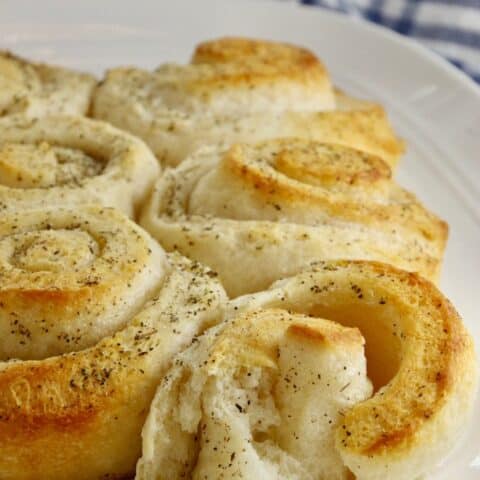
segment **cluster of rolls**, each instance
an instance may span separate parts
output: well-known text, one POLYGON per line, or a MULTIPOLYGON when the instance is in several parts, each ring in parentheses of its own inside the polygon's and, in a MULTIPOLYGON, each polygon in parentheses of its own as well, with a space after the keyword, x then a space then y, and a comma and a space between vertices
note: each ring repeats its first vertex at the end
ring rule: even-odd
POLYGON ((114 68, 98 83, 92 76, 23 60, 0 52, 0 476, 1 480, 216 479, 329 480, 355 478, 362 480, 410 480, 430 471, 451 448, 471 412, 477 379, 473 342, 453 306, 437 289, 448 226, 395 181, 394 172, 403 148, 380 104, 355 99, 334 88, 322 63, 308 50, 286 44, 226 37, 198 45, 188 65, 165 64, 153 72, 132 68, 114 68))

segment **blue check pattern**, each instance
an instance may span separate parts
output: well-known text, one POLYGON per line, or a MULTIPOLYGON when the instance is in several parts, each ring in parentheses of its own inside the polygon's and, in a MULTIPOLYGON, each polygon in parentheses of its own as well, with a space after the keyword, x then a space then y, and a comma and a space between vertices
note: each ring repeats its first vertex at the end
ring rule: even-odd
POLYGON ((302 4, 319 6, 363 18, 390 28, 402 34, 416 39, 446 58, 452 63, 472 77, 480 85, 480 0, 300 0, 302 4))

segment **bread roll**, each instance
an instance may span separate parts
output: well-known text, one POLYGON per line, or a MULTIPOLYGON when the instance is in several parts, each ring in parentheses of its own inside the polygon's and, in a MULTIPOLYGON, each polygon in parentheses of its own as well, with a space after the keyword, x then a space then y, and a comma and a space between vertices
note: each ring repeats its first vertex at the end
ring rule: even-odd
POLYGON ((39 63, 30 62, 5 51, 0 51, 0 117, 7 115, 21 113, 31 116, 36 117, 52 114, 86 115, 89 109, 92 93, 96 83, 95 78, 88 74, 71 71, 63 68, 39 63))
POLYGON ((378 157, 342 146, 295 139, 280 139, 252 145, 239 143, 225 151, 215 148, 203 148, 175 169, 166 171, 157 183, 141 215, 141 224, 169 250, 176 250, 208 265, 217 272, 230 295, 234 296, 263 289, 275 280, 295 273, 318 260, 337 258, 381 260, 434 279, 438 277, 447 235, 447 225, 425 209, 412 194, 404 190, 392 181, 390 167, 378 157))
POLYGON ((110 71, 95 93, 93 105, 93 115, 137 135, 146 141, 163 164, 177 165, 189 154, 201 146, 216 142, 226 146, 236 142, 265 140, 282 136, 294 136, 341 143, 380 155, 393 166, 404 148, 393 132, 383 109, 375 104, 363 104, 345 112, 321 112, 335 108, 335 95, 324 68, 313 54, 301 48, 267 42, 238 39, 221 39, 198 46, 190 66, 164 65, 154 72, 130 68, 121 68, 110 71))
POLYGON ((14 480, 88 480, 104 478, 123 478, 132 473, 141 449, 140 432, 156 387, 172 356, 191 342, 194 336, 216 321, 225 299, 223 290, 206 269, 175 255, 168 257, 151 237, 119 212, 108 208, 79 206, 72 210, 58 208, 3 214, 0 229, 0 478, 14 480))
POLYGON ((159 386, 143 431, 143 454, 137 468, 137 480, 262 478, 267 479, 330 480, 350 478, 348 470, 359 480, 412 480, 430 471, 449 450, 471 413, 476 383, 476 369, 472 341, 453 307, 432 284, 418 276, 381 263, 359 261, 321 262, 315 269, 278 282, 266 291, 238 298, 228 304, 224 323, 206 333, 191 347, 178 355, 159 386), (373 383, 374 395, 366 375, 362 335, 364 339, 368 376, 373 383))
POLYGON ((145 198, 159 173, 158 163, 149 149, 142 141, 103 122, 72 116, 48 116, 38 119, 32 119, 22 115, 13 115, 0 119, 0 211, 59 205, 65 206, 86 203, 97 203, 118 208, 132 217, 145 198))
POLYGON ((210 479, 319 479, 345 479, 347 472, 335 447, 335 428, 343 411, 357 402, 369 397, 373 388, 366 376, 366 362, 363 349, 363 339, 357 329, 349 329, 329 321, 286 312, 280 309, 266 309, 248 313, 209 331, 187 350, 175 358, 174 365, 165 376, 155 397, 149 417, 143 431, 144 444, 143 457, 137 467, 137 480, 210 479))
POLYGON ((94 114, 98 107, 99 95, 109 94, 126 95, 125 100, 136 103, 138 110, 142 109, 154 115, 172 110, 185 113, 205 115, 215 113, 234 115, 264 111, 279 112, 286 110, 312 111, 333 109, 335 105, 334 94, 327 71, 313 53, 298 47, 272 42, 227 38, 199 46, 190 65, 164 64, 153 72, 128 67, 111 70, 97 91, 94 106, 94 114), (214 61, 212 57, 223 48, 227 55, 223 61, 214 61))

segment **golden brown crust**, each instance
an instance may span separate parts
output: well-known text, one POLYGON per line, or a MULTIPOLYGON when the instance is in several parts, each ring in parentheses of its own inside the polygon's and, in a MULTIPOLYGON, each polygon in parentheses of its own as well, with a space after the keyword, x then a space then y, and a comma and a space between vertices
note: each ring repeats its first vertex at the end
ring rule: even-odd
POLYGON ((355 450, 363 454, 379 454, 386 449, 395 447, 404 448, 411 442, 416 432, 437 412, 441 411, 450 396, 457 394, 456 390, 463 387, 458 382, 464 376, 463 369, 472 367, 473 353, 473 343, 454 307, 431 283, 416 274, 399 271, 390 265, 376 264, 372 269, 374 274, 389 277, 395 276, 398 283, 395 296, 388 301, 396 303, 403 316, 400 320, 404 326, 399 336, 403 344, 411 343, 411 349, 416 352, 404 357, 401 372, 389 385, 388 394, 384 393, 381 399, 376 398, 346 415, 344 424, 345 432, 339 434, 344 449, 355 450), (360 430, 359 417, 377 427, 374 432, 364 436, 365 430, 360 430), (422 366, 422 375, 416 376, 413 368, 408 372, 407 363, 411 366, 422 366), (408 292, 410 297, 403 298, 408 292))
POLYGON ((11 213, 3 216, 0 228, 0 328, 2 339, 0 347, 0 360, 12 358, 35 359, 92 346, 102 335, 110 333, 122 325, 157 287, 161 274, 161 265, 151 264, 159 259, 158 247, 156 257, 152 256, 154 242, 145 239, 142 230, 116 211, 99 207, 84 207, 76 212, 62 208, 11 213))
POLYGON ((161 121, 166 114, 174 120, 183 114, 230 115, 237 116, 260 111, 277 112, 288 110, 298 111, 329 110, 334 109, 334 96, 328 73, 320 62, 313 54, 298 47, 271 42, 242 39, 221 39, 202 45, 198 57, 195 53, 189 65, 164 64, 152 73, 132 68, 118 68, 108 72, 106 80, 99 86, 94 103, 94 115, 97 108, 98 94, 104 92, 108 95, 123 92, 126 101, 130 102, 134 90, 133 100, 142 108, 157 115, 161 121))
MULTIPOLYGON (((331 112, 318 113, 304 119, 301 125, 309 133, 308 137, 318 141, 326 141, 352 147, 379 156, 393 168, 397 165, 399 157, 404 153, 405 149, 404 143, 396 136, 390 124, 385 110, 379 105, 374 105, 358 109, 338 110, 331 112)), ((292 123, 296 119, 292 117, 292 123)))
POLYGON ((146 196, 159 172, 157 161, 146 145, 140 140, 105 123, 81 117, 58 115, 32 119, 24 115, 11 115, 0 119, 0 211, 59 205, 63 206, 92 203, 117 207, 132 217, 146 196))
MULTIPOLYGON (((196 48, 191 60, 191 64, 226 65, 235 65, 244 70, 253 70, 255 74, 255 82, 287 78, 295 78, 298 82, 312 83, 328 81, 328 74, 325 68, 317 57, 307 49, 283 43, 235 37, 226 37, 200 43, 196 48)), ((252 81, 253 77, 244 74, 237 78, 252 81)))
POLYGON ((319 60, 309 50, 286 44, 241 38, 223 38, 199 44, 189 66, 164 65, 152 73, 132 68, 122 68, 109 71, 96 92, 93 104, 93 116, 106 120, 143 138, 150 146, 162 163, 176 166, 199 147, 213 143, 222 143, 225 147, 235 142, 258 141, 285 136, 315 139, 354 147, 380 156, 393 167, 404 149, 402 142, 396 138, 383 108, 379 104, 353 99, 332 90, 327 72, 319 60), (325 112, 334 108, 337 98, 339 111, 325 112))
POLYGON ((452 305, 431 283, 417 275, 377 262, 353 261, 328 261, 293 277, 280 280, 268 290, 238 298, 227 305, 225 321, 199 338, 191 347, 177 356, 159 388, 143 432, 144 450, 137 471, 138 479, 189 478, 250 478, 259 473, 266 479, 311 478, 348 478, 345 466, 360 480, 376 480, 384 476, 390 480, 408 480, 428 473, 449 450, 472 410, 476 380, 476 367, 472 341, 452 305), (364 343, 367 360, 367 372, 375 387, 374 395, 361 381, 364 343), (335 415, 326 399, 333 381, 338 381, 334 388, 335 415), (331 450, 327 430, 333 426, 336 437, 336 450, 331 450), (348 370, 353 376, 339 379, 348 370), (327 388, 317 389, 323 380, 327 388), (339 353, 335 360, 327 355, 339 353), (330 427, 321 423, 326 418, 330 427))
POLYGON ((399 189, 391 180, 391 171, 387 164, 379 158, 363 152, 339 145, 288 139, 282 139, 254 145, 233 145, 225 154, 222 164, 244 183, 246 189, 253 189, 255 195, 262 196, 265 203, 294 203, 319 204, 328 215, 340 218, 364 223, 406 225, 409 230, 417 230, 421 234, 434 241, 442 251, 445 247, 448 231, 447 224, 429 212, 411 195, 399 189), (381 195, 384 191, 384 202, 371 202, 369 197, 375 195, 377 190, 381 195))
POLYGON ((222 37, 222 38, 201 42, 195 49, 191 62, 194 63, 206 63, 210 64, 229 63, 243 63, 247 59, 249 60, 254 59, 263 63, 276 66, 285 62, 286 65, 290 65, 297 64, 307 68, 320 63, 317 57, 310 51, 304 48, 289 44, 241 37, 222 37))
POLYGON ((159 179, 141 215, 140 223, 169 249, 175 249, 208 265, 218 272, 229 293, 234 296, 266 288, 272 281, 298 272, 317 260, 337 258, 359 258, 385 261, 433 279, 438 278, 448 231, 447 224, 429 211, 410 193, 403 189, 392 179, 390 167, 376 156, 343 146, 298 139, 285 138, 253 144, 236 144, 226 150, 212 147, 200 150, 188 160, 159 179))
POLYGON ((366 339, 366 350, 370 377, 378 390, 372 398, 356 405, 345 413, 337 431, 337 445, 345 462, 360 479, 374 479, 383 472, 388 472, 388 478, 412 478, 428 470, 448 451, 471 408, 475 390, 476 370, 473 342, 454 307, 431 283, 414 273, 405 272, 386 264, 358 261, 339 261, 335 262, 322 262, 313 270, 279 282, 269 292, 238 298, 230 314, 254 308, 283 308, 293 311, 335 319, 345 325, 358 327, 366 339))
POLYGON ((302 339, 311 341, 314 343, 338 345, 339 344, 364 344, 364 340, 359 330, 356 328, 340 330, 331 329, 327 332, 323 332, 311 327, 310 325, 300 324, 296 324, 289 327, 288 334, 302 339))
MULTIPOLYGON (((385 162, 379 157, 333 144, 321 144, 313 142, 306 142, 297 151, 286 148, 279 152, 275 161, 276 170, 291 178, 310 185, 326 187, 337 184, 355 185, 362 184, 373 184, 377 181, 391 178, 391 170, 385 162), (339 156, 343 159, 341 163, 335 161, 339 156), (312 153, 316 159, 315 163, 311 161, 312 153)), ((283 142, 287 144, 288 140, 281 140, 279 146, 283 142)))
POLYGON ((353 145, 357 143, 367 151, 384 155, 390 164, 395 164, 401 151, 401 146, 391 128, 385 114, 380 107, 372 106, 373 116, 362 107, 365 118, 353 122, 351 133, 344 118, 352 112, 341 112, 338 119, 323 118, 318 112, 332 111, 335 107, 335 97, 327 72, 319 60, 310 51, 290 45, 257 40, 225 38, 204 43, 199 47, 190 64, 185 66, 166 64, 151 72, 133 68, 119 68, 109 71, 95 93, 92 112, 94 117, 104 119, 143 138, 163 164, 176 165, 199 147, 213 143, 221 143, 226 146, 239 141, 255 141, 286 136, 295 136, 327 140, 332 135, 331 141, 353 145))
POLYGON ((75 211, 59 209, 16 213, 3 218, 0 234, 0 477, 18 480, 38 480, 40 471, 42 480, 86 480, 105 478, 119 478, 132 474, 140 452, 140 431, 157 384, 172 355, 189 344, 194 336, 216 321, 224 293, 212 274, 199 265, 177 256, 167 258, 161 248, 141 229, 118 212, 100 207, 77 207, 75 211), (99 248, 90 248, 89 237, 95 239, 99 248), (87 258, 82 257, 85 250, 89 252, 87 258))

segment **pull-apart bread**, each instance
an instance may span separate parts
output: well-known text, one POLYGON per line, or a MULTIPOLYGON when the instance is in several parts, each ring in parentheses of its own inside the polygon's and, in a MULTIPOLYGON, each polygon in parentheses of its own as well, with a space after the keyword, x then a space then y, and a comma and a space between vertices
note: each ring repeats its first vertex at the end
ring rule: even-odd
POLYGON ((379 157, 343 146, 298 139, 281 139, 255 144, 236 144, 226 150, 215 147, 202 148, 175 169, 167 169, 157 183, 142 213, 140 223, 169 250, 176 250, 209 266, 218 273, 229 294, 233 296, 264 289, 274 281, 297 272, 318 260, 333 259, 362 259, 381 260, 434 279, 438 276, 447 236, 447 225, 424 208, 414 196, 400 187, 392 180, 390 167, 379 157))
POLYGON ((106 123, 77 116, 57 115, 34 119, 24 115, 12 115, 0 119, 0 212, 36 207, 93 203, 119 208, 131 217, 145 200, 159 172, 158 163, 150 150, 141 140, 106 123))
POLYGON ((412 480, 429 471, 449 449, 470 415, 475 387, 475 365, 472 342, 453 307, 432 284, 416 275, 374 262, 324 262, 312 270, 278 282, 265 292, 238 298, 228 305, 224 323, 209 330, 185 351, 176 356, 170 369, 162 379, 143 430, 143 455, 137 466, 137 480, 217 479, 328 480, 350 479, 352 471, 358 480, 412 480))
POLYGON ((20 113, 35 117, 53 114, 87 115, 93 91, 96 84, 95 78, 88 74, 71 71, 60 67, 30 62, 5 51, 0 51, 0 117, 20 113))
POLYGON ((74 210, 55 208, 3 214, 0 224, 0 479, 5 480, 91 480, 129 478, 141 453, 141 430, 157 385, 173 355, 191 343, 193 337, 218 320, 225 302, 225 293, 210 271, 177 255, 167 256, 158 244, 144 231, 119 212, 109 208, 77 206, 74 210))
POLYGON ((352 97, 334 87, 324 66, 312 52, 294 45, 241 38, 223 38, 199 44, 188 65, 163 64, 155 72, 125 67, 112 69, 97 86, 92 76, 29 62, 0 51, 0 480, 132 480, 288 480, 412 480, 430 472, 452 446, 471 414, 477 377, 473 343, 454 308, 432 283, 438 279, 448 233, 448 226, 391 178, 403 148, 380 105, 352 97))
MULTIPOLYGON (((177 165, 200 146, 216 143, 226 146, 236 142, 258 141, 285 136, 294 136, 338 143, 358 148, 381 156, 393 167, 404 147, 395 135, 381 106, 365 102, 353 102, 341 107, 343 111, 335 111, 337 100, 326 69, 312 53, 300 47, 278 43, 238 38, 224 38, 199 44, 189 65, 164 64, 153 72, 134 68, 119 68, 109 71, 94 95, 92 115, 140 136, 152 149, 162 163, 168 165, 177 165)), ((346 96, 338 95, 341 105, 346 104, 341 99, 346 96)))

